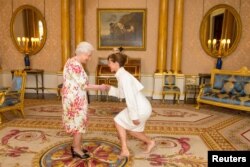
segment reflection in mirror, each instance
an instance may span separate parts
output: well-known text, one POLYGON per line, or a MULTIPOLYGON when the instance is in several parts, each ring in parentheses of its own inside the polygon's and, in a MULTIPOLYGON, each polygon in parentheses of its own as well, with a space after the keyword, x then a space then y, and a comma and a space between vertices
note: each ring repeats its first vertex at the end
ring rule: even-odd
POLYGON ((25 5, 20 7, 14 12, 14 13, 12 17, 11 24, 11 33, 12 39, 15 45, 20 52, 26 54, 32 55, 38 53, 44 45, 46 38, 46 24, 44 19, 40 11, 34 7, 29 5, 25 5))
POLYGON ((241 22, 240 17, 235 9, 227 5, 223 4, 214 7, 207 12, 202 21, 200 29, 200 37, 202 46, 206 53, 214 57, 222 57, 227 56, 235 50, 237 46, 240 39, 241 33, 241 22))

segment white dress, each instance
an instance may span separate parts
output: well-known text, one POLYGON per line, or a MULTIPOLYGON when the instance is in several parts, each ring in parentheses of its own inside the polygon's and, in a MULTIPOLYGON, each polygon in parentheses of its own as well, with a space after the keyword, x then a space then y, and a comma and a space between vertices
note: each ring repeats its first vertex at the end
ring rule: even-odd
POLYGON ((145 123, 148 119, 150 116, 152 112, 152 108, 150 103, 146 97, 145 97, 141 91, 144 88, 142 84, 132 75, 128 72, 122 67, 116 72, 115 77, 117 78, 118 82, 118 88, 116 88, 112 86, 111 87, 108 93, 110 96, 114 96, 120 98, 125 98, 127 107, 118 114, 117 114, 115 118, 114 117, 115 122, 127 130, 133 131, 140 132, 144 131, 145 123), (132 121, 133 120, 139 120, 141 124, 137 125, 134 125, 132 121))

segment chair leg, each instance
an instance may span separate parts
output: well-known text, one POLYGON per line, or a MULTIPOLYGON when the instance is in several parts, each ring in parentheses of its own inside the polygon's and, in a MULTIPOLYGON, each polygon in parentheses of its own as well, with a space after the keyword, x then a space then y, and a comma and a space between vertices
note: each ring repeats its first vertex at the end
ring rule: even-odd
POLYGON ((106 90, 104 94, 106 95, 106 101, 109 101, 109 96, 107 91, 106 90))
POLYGON ((97 101, 101 101, 101 97, 102 93, 100 92, 99 91, 98 89, 97 91, 97 101), (100 94, 99 96, 99 92, 100 94))
POLYGON ((22 107, 21 109, 13 110, 11 111, 17 116, 22 116, 20 117, 24 118, 24 109, 22 107))
POLYGON ((58 100, 61 100, 61 88, 57 88, 57 92, 58 100))
POLYGON ((198 111, 200 108, 200 104, 201 103, 197 102, 197 106, 195 107, 198 111))
POLYGON ((2 124, 2 114, 0 112, 0 124, 2 124))
POLYGON ((23 108, 19 111, 21 111, 21 115, 23 119, 24 117, 24 108, 23 108))
POLYGON ((195 87, 194 96, 194 103, 196 103, 196 89, 195 87))
POLYGON ((180 99, 180 95, 181 94, 177 95, 177 103, 179 104, 180 99))
POLYGON ((165 95, 166 94, 162 94, 162 103, 164 103, 165 95))
POLYGON ((184 103, 187 103, 187 92, 185 92, 184 97, 184 103))
POLYGON ((3 113, 0 113, 0 124, 3 123, 4 118, 5 120, 9 120, 6 118, 6 115, 5 117, 3 113))
POLYGON ((98 89, 96 92, 96 99, 98 102, 98 89))

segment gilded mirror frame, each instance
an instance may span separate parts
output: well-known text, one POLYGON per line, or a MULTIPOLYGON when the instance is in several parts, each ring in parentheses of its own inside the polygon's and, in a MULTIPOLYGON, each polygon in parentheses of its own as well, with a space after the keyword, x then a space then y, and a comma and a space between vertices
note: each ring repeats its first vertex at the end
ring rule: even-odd
MULTIPOLYGON (((232 7, 228 5, 224 4, 220 4, 211 8, 205 15, 201 23, 200 30, 200 39, 203 50, 210 56, 217 58, 220 57, 225 57, 229 55, 233 52, 234 52, 237 47, 241 37, 242 29, 242 23, 240 17, 240 16, 236 10, 232 7), (219 45, 218 50, 217 49, 213 50, 213 41, 210 41, 213 39, 207 39, 206 36, 211 27, 207 31, 206 27, 208 23, 207 22, 208 19, 212 19, 210 17, 210 15, 215 11, 220 9, 222 10, 224 9, 229 11, 234 17, 236 24, 236 31, 233 33, 236 33, 234 41, 231 41, 231 45, 230 42, 230 38, 229 41, 223 41, 223 40, 224 39, 217 40, 217 44, 215 39, 215 41, 214 41, 217 46, 219 45), (224 51, 221 49, 219 48, 223 48, 223 42, 224 42, 224 51), (225 49, 225 45, 226 47, 228 43, 228 47, 229 48, 225 49)), ((221 23, 224 24, 226 23, 221 23)))
MULTIPOLYGON (((13 42, 18 51, 25 54, 32 55, 36 54, 37 53, 43 48, 47 38, 47 30, 46 23, 45 19, 42 14, 36 7, 29 5, 23 5, 16 9, 12 16, 10 26, 10 34, 13 42), (38 22, 41 21, 42 23, 42 28, 43 29, 39 28, 40 24, 39 26, 38 24, 38 31, 43 31, 38 33, 40 34, 41 33, 43 34, 38 36, 40 36, 40 38, 36 37, 32 38, 30 36, 25 40, 26 37, 23 39, 15 34, 14 29, 14 27, 15 21, 17 17, 24 9, 29 9, 35 13, 39 19, 38 22), (24 47, 23 45, 20 45, 24 43, 28 46, 24 47), (23 42, 24 41, 26 42, 23 42)), ((28 19, 27 23, 29 21, 28 19)), ((28 24, 29 26, 31 25, 29 24, 28 24)))

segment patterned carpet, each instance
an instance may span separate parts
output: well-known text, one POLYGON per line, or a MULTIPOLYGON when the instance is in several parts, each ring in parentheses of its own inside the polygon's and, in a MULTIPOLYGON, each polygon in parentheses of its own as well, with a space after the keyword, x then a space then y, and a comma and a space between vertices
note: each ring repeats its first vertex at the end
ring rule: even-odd
POLYGON ((91 153, 91 157, 87 160, 82 160, 77 158, 73 159, 70 154, 70 150, 71 136, 64 133, 61 124, 61 114, 62 110, 60 101, 52 100, 26 100, 25 105, 25 119, 21 119, 10 112, 4 114, 5 118, 5 122, 0 127, 0 136, 1 140, 0 151, 0 167, 33 167, 38 166, 59 167, 64 166, 77 167, 96 166, 101 167, 118 166, 138 167, 161 166, 188 166, 192 167, 197 166, 207 166, 207 150, 250 150, 250 114, 244 112, 205 105, 197 112, 193 105, 181 104, 177 105, 169 104, 163 104, 156 102, 152 102, 153 108, 153 113, 150 119, 147 123, 145 132, 156 141, 157 145, 150 154, 143 154, 141 153, 145 145, 139 141, 129 137, 128 146, 132 155, 127 159, 117 159, 120 149, 119 140, 118 140, 113 122, 113 118, 120 110, 124 108, 125 104, 121 102, 91 102, 89 109, 89 114, 90 120, 88 128, 88 132, 84 135, 82 146, 91 153))

